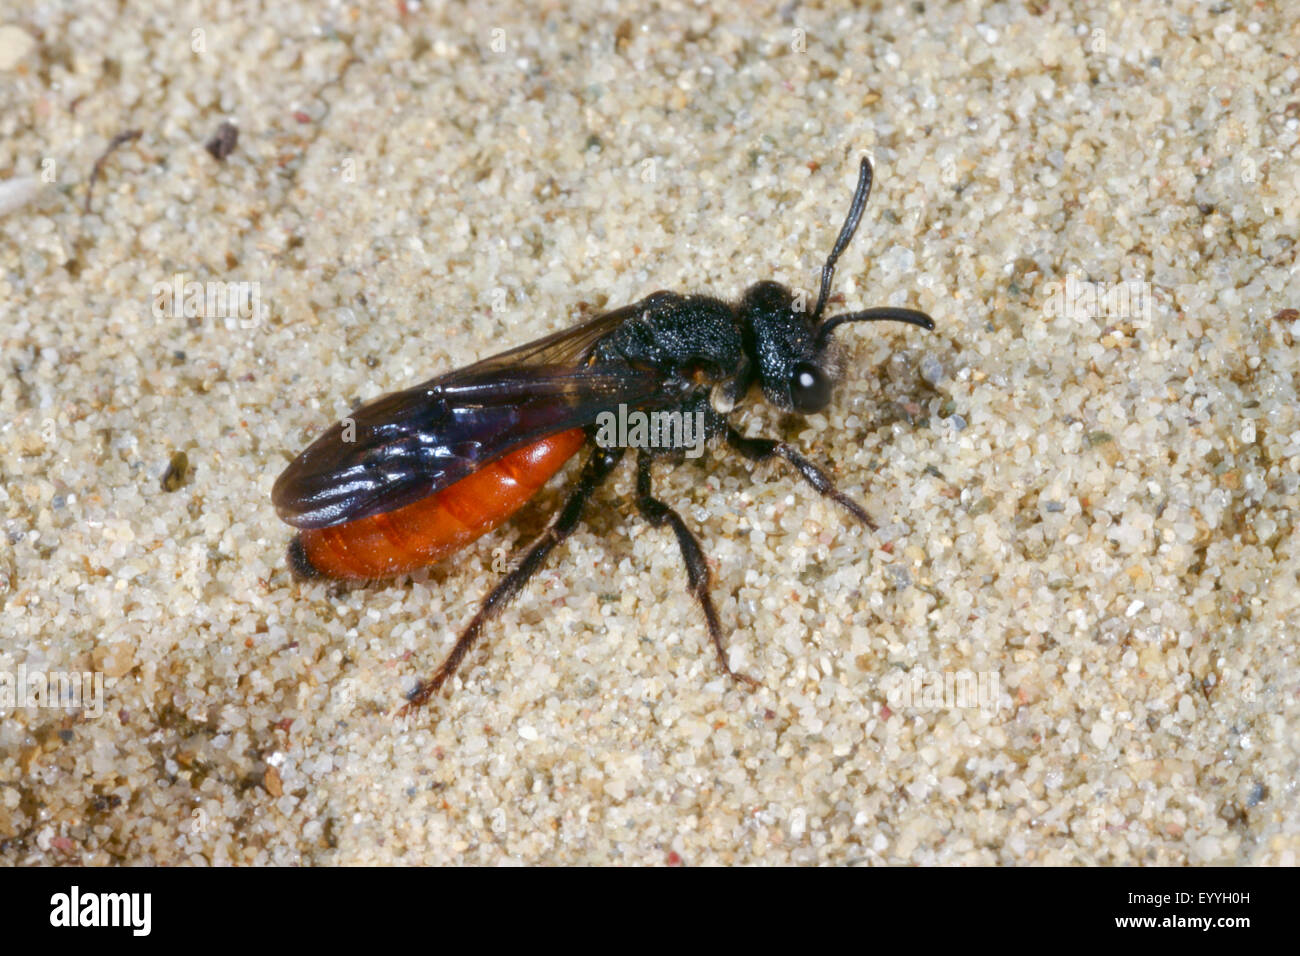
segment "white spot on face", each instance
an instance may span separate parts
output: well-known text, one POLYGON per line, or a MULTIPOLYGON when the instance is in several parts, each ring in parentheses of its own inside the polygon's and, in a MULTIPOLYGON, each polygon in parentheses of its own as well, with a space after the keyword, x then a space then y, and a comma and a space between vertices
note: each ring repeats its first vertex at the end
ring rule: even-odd
POLYGON ((710 403, 714 411, 721 415, 726 415, 731 413, 735 406, 735 401, 727 392, 724 383, 718 383, 710 391, 710 403))

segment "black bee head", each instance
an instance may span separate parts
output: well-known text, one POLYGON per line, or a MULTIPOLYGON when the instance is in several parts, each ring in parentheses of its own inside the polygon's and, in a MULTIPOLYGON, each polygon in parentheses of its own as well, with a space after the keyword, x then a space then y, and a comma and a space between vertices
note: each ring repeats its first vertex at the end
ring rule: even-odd
POLYGON ((758 369, 759 381, 767 399, 778 407, 805 415, 821 411, 829 403, 834 376, 831 352, 831 332, 842 323, 864 321, 900 321, 930 330, 934 322, 924 313, 904 308, 881 307, 829 317, 823 315, 830 293, 836 262, 853 237, 870 193, 873 176, 871 164, 865 157, 860 164, 859 179, 847 217, 822 270, 820 289, 814 309, 807 311, 802 297, 796 298, 787 287, 772 281, 757 282, 746 291, 740 305, 741 317, 746 332, 748 347, 758 369))
POLYGON ((753 285, 745 292, 740 305, 742 321, 758 373, 759 382, 768 401, 778 407, 802 414, 810 414, 821 410, 829 403, 832 379, 817 353, 817 338, 814 324, 801 299, 795 297, 787 287, 773 281, 763 281, 753 285))

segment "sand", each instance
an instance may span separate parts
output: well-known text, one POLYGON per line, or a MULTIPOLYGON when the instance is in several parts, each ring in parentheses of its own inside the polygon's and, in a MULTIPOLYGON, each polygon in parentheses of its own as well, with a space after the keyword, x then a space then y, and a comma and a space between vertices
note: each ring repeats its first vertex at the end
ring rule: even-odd
POLYGON ((1296 864, 1300 427, 1296 246, 1300 220, 1300 24, 1282 5, 895 4, 854 13, 792 4, 668 4, 642 17, 606 4, 223 4, 133 4, 118 12, 87 1, 6 10, 0 18, 0 520, 0 674, 90 672, 103 678, 101 706, 0 708, 0 859, 7 863, 316 864, 1296 864), (840 262, 842 309, 892 304, 928 310, 937 331, 881 325, 843 331, 844 371, 829 409, 804 420, 747 404, 742 429, 786 438, 826 465, 881 525, 868 533, 778 465, 755 468, 725 452, 656 473, 658 494, 678 507, 706 546, 734 666, 761 679, 753 693, 720 675, 669 531, 648 529, 631 509, 632 471, 625 465, 533 585, 490 629, 445 698, 411 721, 392 711, 437 664, 517 544, 538 532, 564 492, 557 480, 517 520, 434 569, 364 588, 292 581, 269 488, 291 455, 356 404, 664 288, 733 296, 761 277, 812 290, 866 153, 876 161, 876 186, 856 242, 840 262), (248 319, 168 307, 171 283, 251 283, 261 308, 248 319), (225 119, 238 125, 238 143, 222 162, 204 148, 225 119), (114 137, 139 130, 102 162, 87 212, 91 170, 114 137), (181 450, 190 466, 163 490, 162 473, 181 450))

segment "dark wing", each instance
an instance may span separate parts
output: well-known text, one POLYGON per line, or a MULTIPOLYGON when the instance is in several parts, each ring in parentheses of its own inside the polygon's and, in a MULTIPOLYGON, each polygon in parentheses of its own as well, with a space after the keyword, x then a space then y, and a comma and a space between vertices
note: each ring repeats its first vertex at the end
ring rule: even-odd
POLYGON ((323 433, 284 470, 272 490, 272 500, 282 520, 301 529, 327 527, 400 508, 448 486, 503 455, 554 433, 591 424, 600 412, 616 410, 619 404, 649 408, 670 402, 677 392, 660 372, 620 366, 603 368, 584 364, 595 342, 631 314, 622 308, 575 327, 433 379, 412 388, 378 397, 323 433))
POLYGON ((455 381, 462 377, 478 377, 491 370, 542 367, 574 368, 584 363, 597 341, 632 317, 642 306, 637 302, 597 316, 587 321, 485 359, 447 374, 434 381, 455 381))

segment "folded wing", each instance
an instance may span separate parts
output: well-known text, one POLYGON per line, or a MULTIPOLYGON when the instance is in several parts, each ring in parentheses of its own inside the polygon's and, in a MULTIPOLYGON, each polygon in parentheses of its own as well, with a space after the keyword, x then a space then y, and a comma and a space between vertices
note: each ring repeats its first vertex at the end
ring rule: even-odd
POLYGON ((557 432, 592 424, 602 411, 615 411, 619 405, 656 408, 673 400, 673 385, 658 371, 619 366, 607 369, 587 364, 593 343, 628 316, 623 308, 583 324, 402 391, 378 397, 323 433, 287 467, 274 484, 272 500, 282 520, 299 528, 323 528, 394 510, 440 490, 505 454, 557 432))

